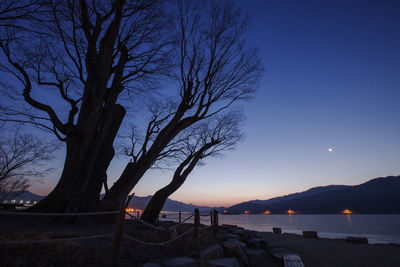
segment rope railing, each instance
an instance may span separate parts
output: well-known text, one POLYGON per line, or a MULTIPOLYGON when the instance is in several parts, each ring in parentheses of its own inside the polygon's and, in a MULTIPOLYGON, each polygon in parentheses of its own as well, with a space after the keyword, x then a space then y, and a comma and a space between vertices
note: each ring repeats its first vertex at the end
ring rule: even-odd
POLYGON ((188 234, 194 230, 194 226, 193 228, 191 228, 179 235, 169 240, 161 242, 149 242, 140 240, 136 238, 130 236, 126 234, 124 234, 124 237, 128 238, 130 240, 134 241, 143 245, 144 245, 163 246, 173 242, 174 241, 188 234))
POLYGON ((155 226, 140 219, 125 211, 133 195, 130 195, 125 204, 121 206, 119 211, 90 212, 80 213, 47 213, 25 212, 0 212, 0 215, 15 215, 44 216, 89 216, 96 215, 119 214, 118 218, 117 229, 114 234, 104 234, 85 236, 62 238, 57 238, 42 240, 20 240, 0 241, 0 245, 25 244, 52 243, 57 242, 76 241, 90 239, 94 239, 114 237, 113 258, 113 263, 118 263, 119 254, 122 238, 123 237, 143 245, 164 246, 169 244, 187 235, 192 232, 194 232, 194 238, 197 238, 199 230, 204 230, 212 228, 216 231, 218 224, 218 214, 216 210, 209 214, 204 214, 200 215, 199 210, 196 208, 194 213, 182 220, 182 213, 179 212, 179 223, 165 230, 162 228, 155 226), (123 228, 125 217, 126 215, 153 229, 157 230, 172 231, 189 220, 194 217, 194 226, 169 240, 160 242, 150 242, 141 240, 124 233, 123 228), (200 221, 206 221, 211 223, 211 226, 200 227, 200 221), (210 217, 209 219, 200 218, 205 216, 210 217))
POLYGON ((52 239, 40 240, 28 240, 8 241, 0 241, 0 245, 23 244, 28 244, 47 243, 61 242, 70 241, 76 241, 89 239, 93 239, 111 237, 115 235, 113 234, 100 234, 102 235, 85 236, 81 237, 61 238, 52 239))
POLYGON ((121 211, 107 211, 103 212, 95 212, 75 213, 47 213, 27 212, 0 212, 0 215, 5 215, 32 216, 83 216, 102 215, 113 214, 117 214, 121 211))
POLYGON ((128 213, 126 213, 127 215, 131 217, 131 219, 136 219, 134 220, 138 221, 143 224, 147 226, 156 230, 162 230, 164 229, 155 226, 151 224, 146 222, 146 221, 140 219, 128 213))

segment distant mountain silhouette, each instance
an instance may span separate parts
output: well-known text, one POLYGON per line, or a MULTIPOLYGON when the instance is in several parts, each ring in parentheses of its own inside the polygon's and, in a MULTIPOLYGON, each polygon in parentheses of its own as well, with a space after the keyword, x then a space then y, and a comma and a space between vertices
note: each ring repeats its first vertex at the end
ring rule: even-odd
MULTIPOLYGON (((222 210, 225 208, 217 208, 205 206, 197 206, 192 204, 188 204, 181 202, 169 199, 168 198, 162 210, 166 211, 175 212, 181 211, 184 212, 193 212, 195 208, 198 208, 201 213, 208 212, 213 209, 222 210)), ((134 196, 131 201, 129 206, 133 208, 144 210, 145 206, 146 207, 152 196, 141 197, 135 196, 134 196)))
POLYGON ((353 186, 336 185, 312 188, 306 191, 281 197, 265 200, 259 200, 244 202, 227 208, 228 213, 243 213, 246 209, 251 213, 262 213, 267 210, 273 213, 284 213, 290 209, 302 213, 339 213, 345 209, 349 209, 355 213, 400 213, 400 199, 399 195, 400 189, 400 176, 390 176, 385 178, 380 177, 359 185, 353 186))
POLYGON ((14 199, 16 203, 18 203, 22 200, 24 203, 28 201, 30 201, 30 203, 34 203, 36 200, 37 202, 41 200, 46 196, 42 196, 29 192, 30 191, 26 191, 20 192, 22 191, 16 191, 15 194, 10 193, 7 199, 6 197, 6 201, 9 202, 14 199))
MULTIPOLYGON (((195 208, 198 208, 200 212, 207 212, 213 209, 222 210, 225 208, 217 208, 205 206, 198 206, 177 201, 169 199, 165 203, 163 210, 166 211, 176 212, 180 211, 185 212, 193 212, 195 208)), ((28 191, 25 191, 14 197, 12 196, 6 199, 8 203, 9 202, 14 199, 17 204, 22 200, 25 203, 30 200, 30 204, 34 203, 35 201, 39 201, 45 197, 32 193, 28 191)), ((129 207, 144 210, 147 204, 150 200, 152 196, 148 196, 144 197, 134 196, 131 201, 129 207)))

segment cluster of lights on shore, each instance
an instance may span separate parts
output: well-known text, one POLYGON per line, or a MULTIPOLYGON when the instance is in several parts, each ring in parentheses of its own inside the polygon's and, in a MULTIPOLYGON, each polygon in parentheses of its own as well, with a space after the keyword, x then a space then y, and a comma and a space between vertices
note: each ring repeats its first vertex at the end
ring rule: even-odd
MULTIPOLYGON (((292 210, 293 209, 288 209, 285 213, 290 215, 293 214, 300 213, 300 212, 292 210)), ((342 214, 351 214, 354 212, 348 209, 344 209, 341 213, 342 214)), ((245 214, 251 214, 250 210, 246 210, 242 213, 245 214)), ((263 214, 271 214, 271 211, 267 210, 262 213, 263 214)), ((229 212, 226 210, 224 210, 224 213, 226 214, 229 212)))
MULTIPOLYGON (((20 200, 18 203, 17 200, 10 200, 10 203, 13 204, 20 204, 30 206, 28 205, 33 205, 37 204, 37 201, 35 201, 31 202, 30 200, 23 201, 25 200, 20 200)), ((7 203, 7 201, 4 202, 7 203)))

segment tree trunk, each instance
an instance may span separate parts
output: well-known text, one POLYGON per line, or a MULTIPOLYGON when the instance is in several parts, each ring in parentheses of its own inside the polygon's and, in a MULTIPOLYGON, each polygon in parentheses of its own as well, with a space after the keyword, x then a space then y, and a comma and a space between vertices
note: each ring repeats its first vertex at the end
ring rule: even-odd
POLYGON ((173 194, 185 181, 187 176, 178 175, 174 175, 173 180, 166 186, 155 193, 147 205, 141 217, 141 219, 149 223, 153 223, 156 222, 157 218, 169 196, 173 194))
POLYGON ((67 212, 90 211, 96 211, 103 180, 106 171, 114 154, 113 143, 125 113, 123 107, 116 104, 104 120, 103 127, 99 130, 97 134, 87 134, 91 130, 85 129, 85 134, 75 135, 67 139, 67 148, 63 171, 60 180, 52 192, 47 197, 31 208, 31 210, 38 210, 48 212, 67 212))
POLYGON ((86 192, 83 197, 81 211, 89 211, 97 208, 102 187, 106 173, 110 163, 114 156, 115 152, 114 153, 113 143, 115 139, 126 112, 124 108, 120 105, 114 105, 109 114, 107 114, 105 121, 103 124, 102 129, 105 134, 104 140, 102 143, 100 150, 96 159, 86 192))

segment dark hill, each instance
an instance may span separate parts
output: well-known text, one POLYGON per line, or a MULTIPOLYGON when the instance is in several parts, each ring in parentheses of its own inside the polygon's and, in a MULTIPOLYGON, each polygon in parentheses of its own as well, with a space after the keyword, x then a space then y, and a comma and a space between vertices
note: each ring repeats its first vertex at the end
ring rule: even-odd
POLYGON ((272 213, 284 213, 289 209, 297 211, 301 213, 338 213, 345 209, 349 209, 356 213, 400 213, 400 199, 399 195, 400 189, 400 176, 390 176, 385 178, 377 178, 356 186, 347 186, 343 188, 332 188, 332 190, 325 191, 314 194, 297 197, 293 199, 285 199, 280 201, 263 204, 257 203, 242 203, 228 208, 228 213, 243 213, 245 209, 253 213, 261 213, 268 209, 272 213))

